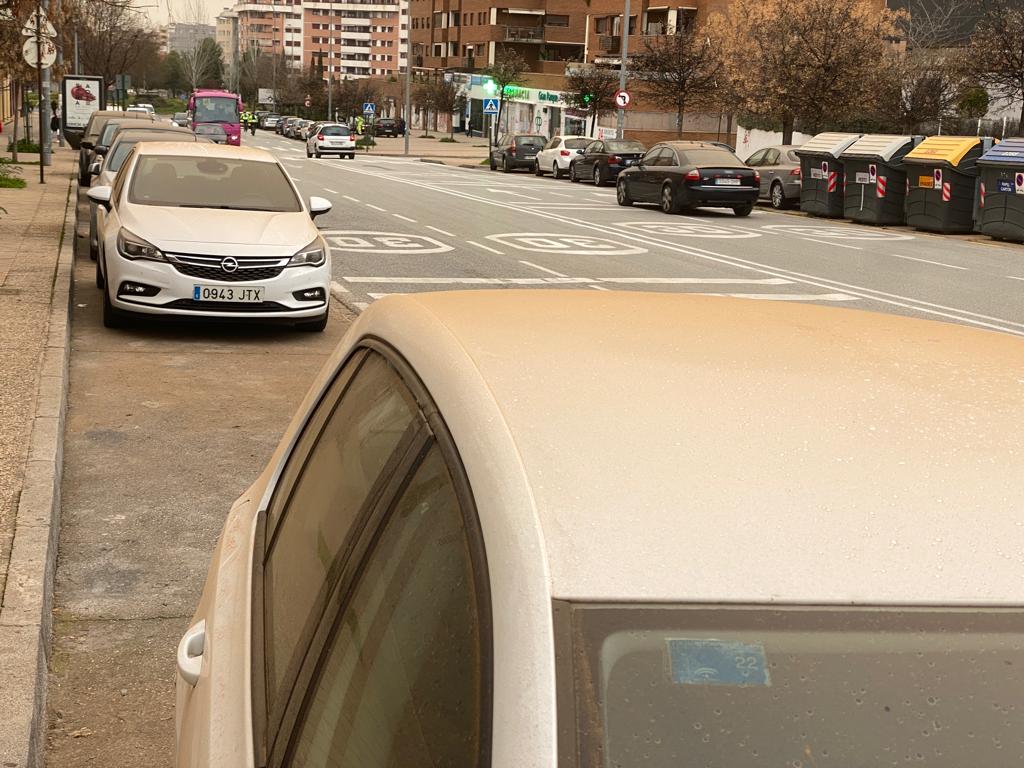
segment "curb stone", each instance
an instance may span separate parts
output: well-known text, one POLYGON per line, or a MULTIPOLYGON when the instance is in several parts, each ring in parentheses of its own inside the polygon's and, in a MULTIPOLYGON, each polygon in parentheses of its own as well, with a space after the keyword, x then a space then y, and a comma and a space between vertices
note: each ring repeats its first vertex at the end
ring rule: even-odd
POLYGON ((70 180, 63 230, 52 293, 46 343, 42 358, 23 487, 17 506, 14 537, 0 618, 0 680, 4 681, 0 705, 0 768, 39 768, 43 765, 46 727, 46 696, 52 620, 53 583, 56 560, 60 510, 60 495, 70 346, 69 319, 75 238, 74 214, 77 206, 77 184, 70 180))

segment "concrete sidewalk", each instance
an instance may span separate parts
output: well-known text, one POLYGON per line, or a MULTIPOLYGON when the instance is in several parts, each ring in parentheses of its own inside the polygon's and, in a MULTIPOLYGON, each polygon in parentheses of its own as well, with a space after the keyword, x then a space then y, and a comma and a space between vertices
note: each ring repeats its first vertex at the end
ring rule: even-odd
MULTIPOLYGON (((462 134, 455 134, 455 142, 442 142, 441 138, 447 138, 449 134, 431 131, 432 139, 421 138, 419 133, 414 131, 410 138, 410 157, 428 160, 434 160, 451 165, 478 165, 488 157, 487 136, 469 138, 462 134)), ((404 138, 376 138, 376 145, 369 150, 368 155, 373 156, 399 157, 404 156, 404 138)))
POLYGON ((53 165, 46 169, 47 184, 38 183, 38 166, 24 165, 22 175, 28 185, 24 190, 0 189, 0 253, 0 597, 0 766, 23 768, 41 764, 44 707, 59 496, 68 353, 68 317, 73 238, 73 208, 68 206, 78 160, 75 151, 55 148, 53 165))

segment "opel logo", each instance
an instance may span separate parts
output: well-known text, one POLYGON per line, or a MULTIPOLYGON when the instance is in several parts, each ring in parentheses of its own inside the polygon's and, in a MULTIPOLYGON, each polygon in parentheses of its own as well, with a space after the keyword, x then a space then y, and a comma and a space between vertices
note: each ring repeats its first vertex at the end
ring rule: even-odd
POLYGON ((233 273, 237 271, 239 267, 238 261, 233 257, 226 257, 221 261, 220 265, 223 271, 229 273, 233 273))

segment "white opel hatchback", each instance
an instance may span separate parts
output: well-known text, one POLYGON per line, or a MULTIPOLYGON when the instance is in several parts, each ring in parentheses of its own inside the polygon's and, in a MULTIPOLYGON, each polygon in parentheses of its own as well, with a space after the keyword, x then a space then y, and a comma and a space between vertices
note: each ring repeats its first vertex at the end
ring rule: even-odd
POLYGON ((823 307, 670 294, 563 291, 480 291, 389 296, 363 313, 323 369, 265 470, 229 511, 198 607, 177 649, 177 765, 181 768, 580 768, 972 766, 1003 768, 1024 758, 1024 431, 1024 340, 959 326, 823 307))
POLYGON ((108 328, 124 324, 133 314, 164 315, 285 322, 306 330, 324 330, 329 313, 330 254, 312 219, 332 208, 328 200, 312 197, 307 208, 285 169, 265 150, 200 143, 145 142, 134 146, 111 185, 91 188, 87 196, 97 204, 97 284, 104 292, 103 318, 108 328))

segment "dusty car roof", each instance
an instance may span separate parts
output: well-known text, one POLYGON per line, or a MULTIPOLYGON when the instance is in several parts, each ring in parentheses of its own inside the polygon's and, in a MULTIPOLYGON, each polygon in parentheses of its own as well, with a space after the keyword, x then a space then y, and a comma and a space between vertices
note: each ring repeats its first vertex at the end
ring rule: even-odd
POLYGON ((249 160, 276 163, 274 156, 266 150, 254 147, 242 147, 204 143, 160 142, 140 142, 136 147, 136 152, 139 156, 148 155, 159 155, 164 156, 175 155, 198 156, 243 160, 249 160))
POLYGON ((366 310, 351 333, 376 335, 392 343, 416 367, 449 423, 476 493, 490 558, 515 558, 517 531, 536 531, 552 596, 569 599, 678 601, 915 604, 1024 603, 1024 339, 953 325, 844 309, 674 294, 512 290, 496 292, 426 293, 384 298, 366 310))

